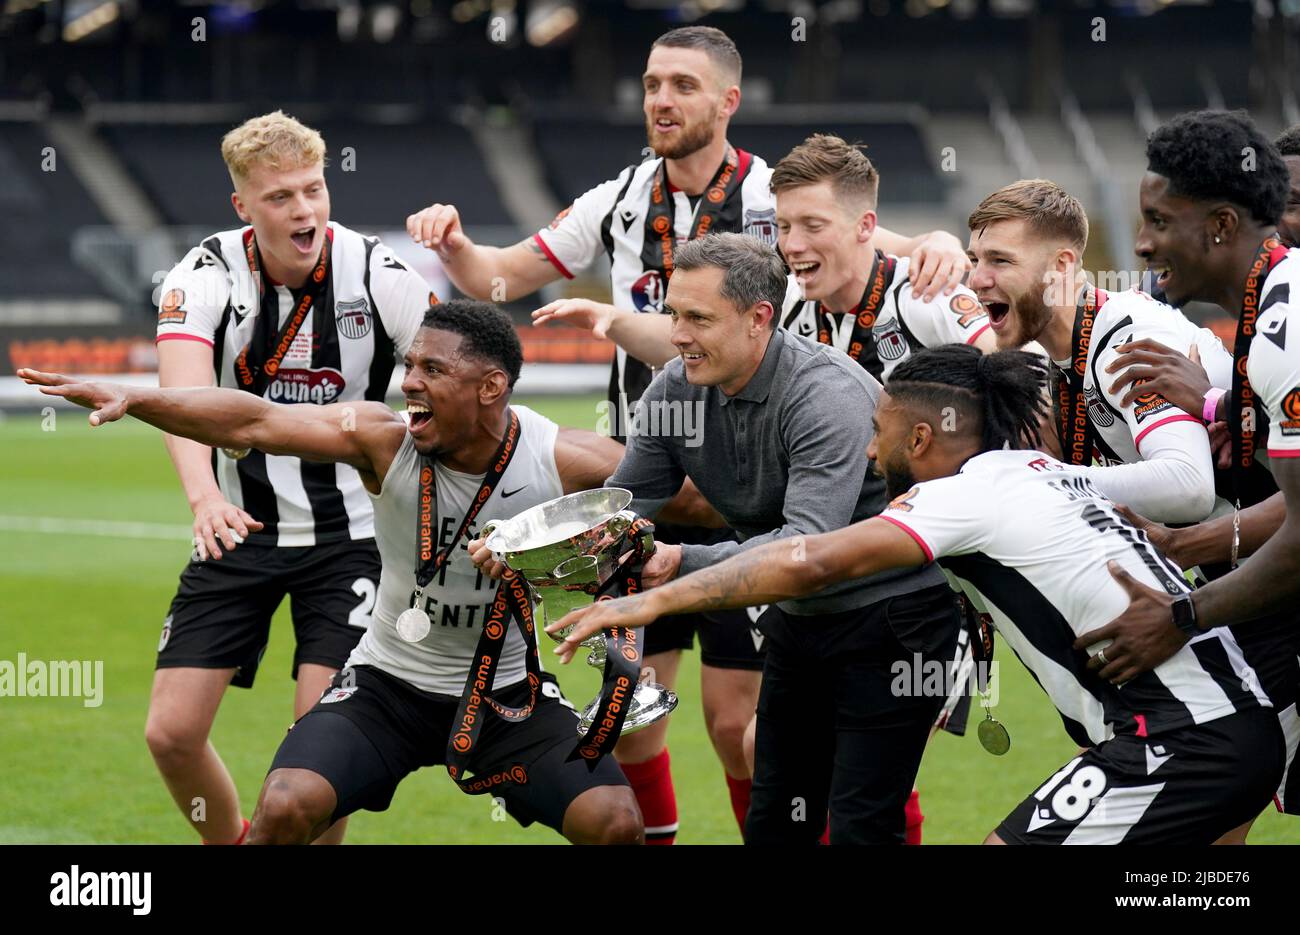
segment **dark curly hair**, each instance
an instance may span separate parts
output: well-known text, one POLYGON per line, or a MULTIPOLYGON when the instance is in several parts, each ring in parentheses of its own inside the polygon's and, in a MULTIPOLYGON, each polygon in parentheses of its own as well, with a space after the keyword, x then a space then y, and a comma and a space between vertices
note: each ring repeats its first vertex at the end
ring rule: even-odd
POLYGON ((1300 156, 1300 123, 1289 128, 1276 138, 1274 143, 1282 157, 1293 156, 1300 156))
POLYGON ((1156 129, 1148 139, 1146 150, 1149 171, 1167 177, 1172 195, 1199 200, 1226 200, 1248 211, 1255 220, 1264 225, 1275 225, 1284 212, 1289 188, 1289 173, 1276 147, 1258 128, 1244 111, 1216 111, 1207 110, 1181 114, 1156 129))
POLYGON ((463 354, 500 367, 508 375, 510 389, 514 387, 522 367, 523 353, 517 332, 509 315, 493 304, 476 300, 457 298, 430 307, 425 314, 421 327, 441 330, 460 335, 463 341, 461 350, 463 354))
POLYGON ((1047 367, 1039 355, 1020 351, 1001 351, 986 355, 970 345, 951 344, 924 349, 896 365, 885 388, 892 398, 906 406, 916 406, 936 417, 945 407, 955 407, 959 414, 958 424, 964 426, 980 425, 981 431, 981 451, 998 450, 1008 446, 1015 448, 1036 448, 1040 445, 1039 422, 1047 407, 1043 392, 1047 367))

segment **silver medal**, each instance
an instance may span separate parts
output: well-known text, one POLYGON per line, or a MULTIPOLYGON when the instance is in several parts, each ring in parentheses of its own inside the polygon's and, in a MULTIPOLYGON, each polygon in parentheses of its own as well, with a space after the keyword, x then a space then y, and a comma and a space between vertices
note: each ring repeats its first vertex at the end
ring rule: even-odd
POLYGON ((402 612, 398 617, 395 624, 397 632, 400 638, 409 643, 417 643, 423 640, 431 630, 431 622, 429 617, 423 610, 416 608, 411 608, 402 612))

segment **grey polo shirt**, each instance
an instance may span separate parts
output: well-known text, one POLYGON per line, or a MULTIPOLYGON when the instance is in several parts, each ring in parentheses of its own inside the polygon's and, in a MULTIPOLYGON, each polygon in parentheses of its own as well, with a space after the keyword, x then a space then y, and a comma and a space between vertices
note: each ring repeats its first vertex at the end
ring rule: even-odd
MULTIPOLYGON (((655 378, 637 405, 625 456, 607 484, 633 491, 632 510, 653 517, 689 476, 709 502, 737 532, 742 542, 682 546, 681 575, 721 561, 740 551, 783 538, 832 531, 878 514, 887 504, 883 481, 870 472, 865 451, 872 434, 871 421, 881 384, 843 352, 777 328, 754 377, 732 398, 718 387, 694 386, 686 380, 682 359, 673 359, 655 378)), ((946 581, 939 568, 931 563, 919 569, 902 569, 841 583, 809 597, 779 603, 784 612, 801 615, 840 613, 946 581)))

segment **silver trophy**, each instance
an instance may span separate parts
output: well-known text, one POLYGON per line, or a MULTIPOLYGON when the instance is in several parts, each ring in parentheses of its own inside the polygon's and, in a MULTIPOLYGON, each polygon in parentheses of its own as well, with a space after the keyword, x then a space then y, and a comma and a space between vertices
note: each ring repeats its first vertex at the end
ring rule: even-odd
MULTIPOLYGON (((620 488, 601 488, 563 496, 534 507, 509 520, 487 522, 480 533, 498 561, 502 561, 527 581, 538 604, 537 620, 541 627, 590 602, 597 590, 619 571, 619 558, 627 551, 627 536, 637 516, 626 509, 633 497, 630 491, 620 488)), ((670 714, 678 702, 674 692, 656 683, 639 680, 620 733, 632 733, 670 714)), ((604 636, 599 632, 581 643, 590 650, 587 664, 602 670, 606 662, 604 636)), ((592 724, 600 701, 599 696, 588 704, 579 718, 579 735, 585 734, 592 724)), ((641 543, 645 557, 653 553, 655 543, 647 530, 641 543)), ((553 636, 560 641, 572 628, 553 636)))

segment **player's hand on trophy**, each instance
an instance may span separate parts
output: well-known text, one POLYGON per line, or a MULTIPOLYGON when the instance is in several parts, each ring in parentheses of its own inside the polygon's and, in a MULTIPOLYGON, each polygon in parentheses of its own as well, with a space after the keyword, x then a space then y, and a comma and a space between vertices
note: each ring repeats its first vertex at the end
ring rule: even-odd
POLYGON ((116 384, 78 382, 62 374, 44 372, 23 368, 16 372, 27 384, 39 386, 42 394, 62 397, 77 405, 94 410, 89 417, 90 425, 95 426, 120 419, 127 413, 126 388, 116 384))
POLYGON ((655 551, 645 562, 641 574, 642 586, 649 588, 656 587, 664 584, 676 577, 680 568, 682 551, 680 545, 672 544, 656 543, 655 551))
POLYGON ((609 329, 618 311, 614 306, 580 298, 569 298, 555 301, 535 310, 532 314, 532 320, 535 327, 555 323, 559 323, 590 332, 597 339, 606 339, 609 329))
POLYGON ((485 577, 496 580, 514 576, 514 571, 503 562, 497 560, 491 550, 487 548, 485 539, 477 538, 472 540, 466 545, 472 562, 485 577))
POLYGON ((223 554, 222 547, 227 551, 232 551, 246 539, 250 533, 260 531, 264 526, 242 509, 230 503, 218 492, 198 499, 193 506, 194 522, 193 527, 195 548, 199 560, 220 560, 223 554))
POLYGON ((460 250, 469 242, 461 227, 458 211, 455 206, 436 203, 407 217, 406 228, 408 233, 414 241, 437 252, 439 256, 444 258, 460 250))
POLYGON ((1201 418, 1205 394, 1212 388, 1195 344, 1184 354, 1150 339, 1143 339, 1116 347, 1119 355, 1106 369, 1109 374, 1124 371, 1111 386, 1111 392, 1115 393, 1131 383, 1120 404, 1127 407, 1138 397, 1148 394, 1159 394, 1175 406, 1196 417, 1201 418))
POLYGON ((1076 650, 1088 651, 1090 647, 1107 640, 1111 641, 1103 651, 1092 655, 1086 666, 1100 677, 1119 686, 1167 660, 1185 644, 1188 638, 1173 622, 1172 597, 1138 582, 1115 561, 1110 561, 1107 566, 1113 578, 1125 589, 1130 601, 1128 608, 1118 617, 1104 626, 1080 635, 1073 645, 1076 650))
POLYGON ((583 641, 591 636, 611 627, 640 627, 652 623, 656 618, 644 595, 635 595, 611 600, 602 600, 572 611, 545 628, 548 634, 555 636, 572 624, 573 629, 558 645, 554 650, 564 664, 568 664, 583 641))
POLYGON ((952 234, 936 230, 929 235, 911 252, 911 280, 913 288, 913 298, 923 297, 925 301, 932 301, 941 293, 948 296, 962 283, 971 268, 970 260, 961 241, 952 234))

